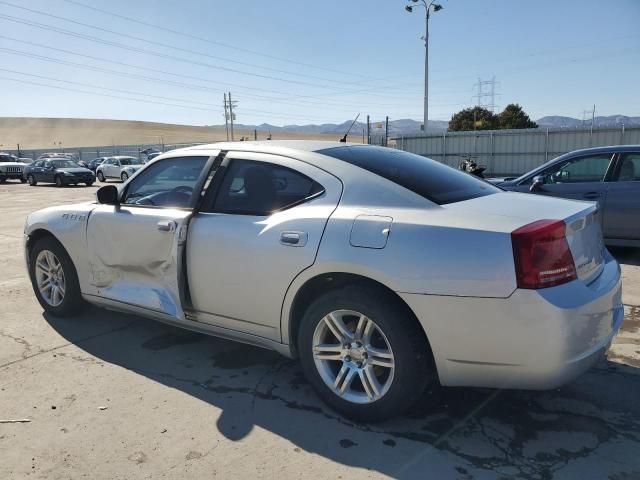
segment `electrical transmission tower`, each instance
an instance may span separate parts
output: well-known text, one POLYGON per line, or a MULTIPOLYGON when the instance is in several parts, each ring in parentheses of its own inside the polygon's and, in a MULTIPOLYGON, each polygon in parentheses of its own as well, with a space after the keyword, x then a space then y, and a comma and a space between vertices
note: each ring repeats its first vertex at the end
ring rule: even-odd
POLYGON ((474 86, 477 93, 472 97, 477 99, 477 106, 480 107, 485 108, 493 113, 496 107, 495 101, 495 97, 500 95, 496 93, 496 85, 500 82, 496 82, 495 76, 490 80, 483 80, 478 77, 478 82, 474 86))

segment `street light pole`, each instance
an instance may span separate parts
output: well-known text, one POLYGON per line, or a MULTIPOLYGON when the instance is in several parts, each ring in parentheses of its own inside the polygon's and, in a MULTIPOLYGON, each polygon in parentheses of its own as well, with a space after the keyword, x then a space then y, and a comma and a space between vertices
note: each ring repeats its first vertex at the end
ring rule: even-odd
MULTIPOLYGON (((426 0, 410 0, 414 3, 420 2, 425 9, 425 34, 422 38, 425 44, 424 81, 424 96, 423 119, 423 129, 426 135, 428 120, 428 78, 429 46, 429 21, 431 9, 435 12, 440 10, 443 8, 440 4, 436 4, 435 0, 431 0, 428 4, 426 0)), ((412 12, 414 8, 410 5, 406 5, 405 8, 408 12, 412 12)))
POLYGON ((424 39, 425 45, 425 55, 424 78, 424 116, 423 120, 424 128, 425 136, 427 132, 428 118, 428 67, 429 49, 428 51, 429 44, 428 40, 429 34, 428 25, 429 27, 429 20, 431 3, 426 7, 425 26, 425 35, 424 39))

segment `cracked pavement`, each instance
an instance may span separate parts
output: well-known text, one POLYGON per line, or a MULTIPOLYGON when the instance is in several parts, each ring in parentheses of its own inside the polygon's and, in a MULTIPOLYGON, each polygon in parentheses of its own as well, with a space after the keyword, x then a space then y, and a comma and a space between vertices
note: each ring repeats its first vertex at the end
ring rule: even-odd
POLYGON ((297 363, 271 352, 182 330, 137 317, 91 308, 78 319, 58 319, 44 315, 32 292, 23 263, 22 230, 25 214, 49 204, 91 200, 95 188, 57 188, 9 183, 0 186, 1 207, 0 266, 3 295, 0 326, 0 419, 31 419, 28 423, 0 424, 0 478, 90 479, 272 477, 506 479, 510 478, 539 480, 559 478, 626 480, 640 478, 640 282, 640 250, 613 250, 623 267, 625 322, 606 359, 570 385, 548 392, 504 391, 458 388, 435 388, 408 416, 376 425, 356 425, 331 412, 309 388, 297 363))

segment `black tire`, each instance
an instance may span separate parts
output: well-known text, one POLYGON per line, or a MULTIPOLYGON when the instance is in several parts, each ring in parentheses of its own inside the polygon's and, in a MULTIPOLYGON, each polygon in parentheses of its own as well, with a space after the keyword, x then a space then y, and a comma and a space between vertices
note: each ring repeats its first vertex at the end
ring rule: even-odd
POLYGON ((91 187, 93 184, 93 182, 85 182, 85 183, 87 187, 91 187))
POLYGON ((332 408, 344 416, 357 421, 368 422, 378 422, 401 414, 411 407, 421 396, 428 385, 437 383, 437 374, 428 341, 421 327, 411 311, 392 294, 374 285, 358 284, 323 294, 308 307, 301 321, 297 342, 298 351, 303 369, 309 382, 321 398, 332 408), (395 367, 393 379, 387 392, 380 399, 364 404, 360 404, 345 400, 328 387, 317 370, 313 355, 313 337, 316 327, 327 314, 337 310, 351 310, 364 314, 376 324, 386 336, 393 353, 395 367))
POLYGON ((126 182, 128 178, 129 178, 127 173, 126 172, 122 172, 121 174, 121 178, 122 182, 126 182))
POLYGON ((42 307, 45 311, 59 317, 68 317, 79 313, 84 305, 84 301, 81 295, 79 283, 75 267, 70 257, 62 245, 53 237, 47 236, 36 241, 29 253, 29 272, 32 285, 35 295, 42 307), (63 300, 59 305, 55 306, 48 303, 43 297, 37 285, 35 269, 37 256, 42 250, 48 250, 56 256, 60 263, 64 275, 65 283, 65 291, 63 300))
POLYGON ((98 171, 96 175, 99 182, 105 182, 106 181, 104 175, 102 171, 98 171))
POLYGON ((22 178, 20 178, 20 182, 24 184, 25 182, 26 184, 26 179, 22 178))
POLYGON ((57 187, 61 187, 64 186, 64 183, 61 176, 57 175, 56 175, 54 179, 55 183, 55 184, 57 187))
POLYGON ((0 177, 0 184, 2 184, 6 183, 6 179, 7 181, 6 177, 0 177))
POLYGON ((37 181, 36 181, 34 176, 30 174, 27 177, 27 181, 30 186, 35 186, 37 185, 37 181))

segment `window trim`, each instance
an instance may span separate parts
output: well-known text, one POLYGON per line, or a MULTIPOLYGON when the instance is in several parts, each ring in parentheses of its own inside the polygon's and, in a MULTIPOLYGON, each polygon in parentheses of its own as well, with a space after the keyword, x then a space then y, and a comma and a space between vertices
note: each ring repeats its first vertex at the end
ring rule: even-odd
POLYGON ((204 185, 209 177, 214 164, 215 159, 220 155, 220 152, 214 155, 209 155, 205 153, 198 155, 177 155, 172 157, 168 157, 140 169, 135 172, 141 174, 155 165, 165 161, 174 160, 178 158, 206 158, 205 163, 201 172, 194 185, 190 206, 186 207, 180 207, 151 205, 143 205, 123 203, 131 185, 131 181, 119 192, 118 199, 120 207, 125 207, 153 209, 170 209, 188 211, 195 211, 197 206, 201 199, 204 185))
MULTIPOLYGON (((205 193, 205 199, 199 211, 200 213, 234 215, 264 217, 268 217, 274 214, 290 209, 318 198, 326 192, 326 188, 316 180, 301 172, 288 166, 282 165, 270 160, 260 160, 237 158, 231 158, 225 157, 220 167, 217 171, 221 175, 216 175, 210 186, 210 192, 205 193), (252 162, 275 166, 284 169, 289 170, 310 180, 315 184, 319 185, 321 189, 317 192, 297 201, 282 207, 266 213, 262 211, 258 212, 245 210, 237 210, 231 211, 215 209, 216 202, 221 192, 221 187, 226 177, 230 171, 234 161, 243 161, 252 162)), ((290 157, 284 157, 286 158, 297 159, 290 157)), ((236 154, 240 152, 232 152, 236 154)))

